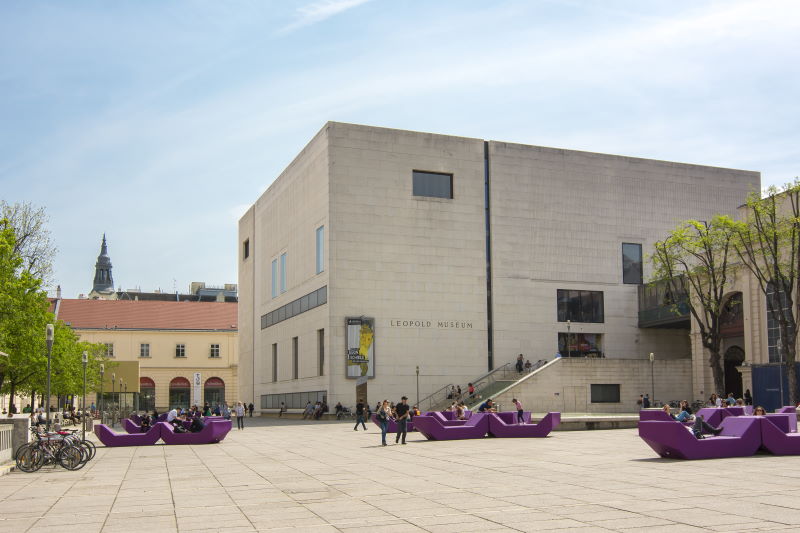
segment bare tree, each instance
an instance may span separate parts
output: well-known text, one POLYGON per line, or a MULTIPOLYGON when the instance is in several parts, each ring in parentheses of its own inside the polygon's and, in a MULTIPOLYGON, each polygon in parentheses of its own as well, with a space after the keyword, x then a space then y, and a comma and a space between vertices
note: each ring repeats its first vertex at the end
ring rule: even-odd
POLYGON ((16 243, 13 251, 23 259, 21 269, 42 280, 44 286, 49 285, 52 280, 52 265, 57 250, 51 239, 50 231, 47 226, 49 220, 43 207, 36 207, 29 202, 9 204, 0 199, 0 218, 7 218, 16 235, 16 243))

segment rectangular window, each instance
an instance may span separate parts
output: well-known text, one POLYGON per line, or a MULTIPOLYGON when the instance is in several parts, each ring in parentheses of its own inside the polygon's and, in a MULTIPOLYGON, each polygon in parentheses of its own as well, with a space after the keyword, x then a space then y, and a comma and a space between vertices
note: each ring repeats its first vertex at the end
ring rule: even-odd
POLYGON ((414 170, 412 174, 413 184, 413 196, 420 196, 453 199, 453 174, 420 171, 414 170))
POLYGON ((620 384, 590 384, 591 396, 591 403, 620 403, 620 384))
POLYGON ((243 246, 243 259, 245 259, 246 260, 249 256, 250 252, 249 247, 249 239, 248 239, 244 241, 243 246))
POLYGON ((277 297, 278 293, 278 266, 277 259, 273 259, 271 266, 272 268, 271 272, 272 278, 271 277, 272 285, 271 283, 272 290, 271 294, 273 298, 277 297))
POLYGON ((144 343, 140 344, 140 357, 145 358, 149 358, 150 356, 150 345, 147 343, 144 343))
POLYGON ((557 289, 557 315, 559 323, 569 321, 573 322, 604 323, 604 314, 603 291, 590 291, 557 289))
POLYGON ((282 253, 280 256, 280 292, 282 293, 286 292, 287 288, 287 283, 286 260, 286 253, 282 253))
POLYGON ((592 333, 579 333, 571 332, 558 332, 558 351, 562 357, 604 357, 602 346, 602 334, 592 333))
POLYGON ((175 357, 178 358, 184 358, 186 357, 185 344, 176 344, 175 353, 175 357))
POLYGON ((113 358, 114 356, 114 347, 113 343, 104 343, 106 348, 106 357, 113 358))
POLYGON ((318 274, 324 271, 324 226, 320 226, 320 227, 316 229, 316 273, 318 274))
POLYGON ((622 243, 622 262, 623 284, 643 284, 642 256, 642 244, 622 243))
POLYGON ((272 382, 278 382, 278 343, 273 343, 272 346, 272 382))
POLYGON ((292 379, 299 379, 299 365, 298 342, 298 337, 293 337, 292 342, 292 379))
POLYGON ((211 344, 210 347, 210 353, 209 357, 214 358, 219 358, 220 356, 220 345, 218 344, 211 344))
POLYGON ((323 377, 324 373, 325 354, 324 343, 324 339, 325 335, 324 333, 324 329, 318 329, 318 375, 323 377))

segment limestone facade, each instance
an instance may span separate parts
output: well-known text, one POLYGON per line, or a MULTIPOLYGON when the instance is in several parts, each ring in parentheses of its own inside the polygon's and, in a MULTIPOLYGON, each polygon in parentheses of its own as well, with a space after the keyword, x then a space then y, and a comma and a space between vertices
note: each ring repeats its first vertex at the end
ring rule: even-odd
MULTIPOLYGON (((329 403, 355 404, 355 380, 346 378, 346 317, 374 318, 375 377, 369 380, 369 402, 416 395, 417 366, 421 398, 450 382, 464 385, 489 369, 513 361, 520 352, 530 360, 550 359, 559 348, 559 333, 567 333, 566 322, 558 320, 558 289, 602 291, 603 322, 570 322, 570 335, 599 335, 606 359, 620 359, 621 368, 655 351, 658 360, 690 360, 691 346, 686 330, 638 329, 637 285, 622 283, 622 243, 641 244, 643 255, 680 221, 690 218, 703 219, 718 213, 733 214, 751 189, 759 187, 759 173, 752 172, 331 122, 321 130, 239 221, 240 371, 243 397, 257 406, 271 402, 269 395, 324 391, 329 403), (452 199, 413 195, 413 171, 452 174, 452 199), (327 303, 273 324, 262 324, 262 318, 323 287, 327 290, 327 303), (324 269, 317 273, 315 234, 324 226, 324 269), (280 288, 282 255, 286 254, 286 291, 280 288), (273 260, 277 266, 278 290, 272 297, 273 260)), ((647 279, 650 269, 645 259, 643 277, 647 279)))

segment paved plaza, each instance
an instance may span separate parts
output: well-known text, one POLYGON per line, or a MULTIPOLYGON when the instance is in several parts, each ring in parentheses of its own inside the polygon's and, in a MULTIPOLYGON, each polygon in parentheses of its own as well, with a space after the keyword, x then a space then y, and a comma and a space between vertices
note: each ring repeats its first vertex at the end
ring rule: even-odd
POLYGON ((548 439, 489 439, 429 443, 413 432, 407 445, 380 446, 380 433, 374 425, 355 433, 349 423, 246 419, 251 425, 243 431, 234 431, 219 445, 124 448, 98 448, 97 457, 79 472, 47 467, 35 474, 16 472, 0 477, 0 532, 15 533, 56 526, 60 531, 99 532, 251 531, 354 532, 450 532, 578 530, 583 531, 712 531, 797 530, 800 525, 800 457, 761 456, 692 462, 660 459, 630 430, 554 432, 548 439))

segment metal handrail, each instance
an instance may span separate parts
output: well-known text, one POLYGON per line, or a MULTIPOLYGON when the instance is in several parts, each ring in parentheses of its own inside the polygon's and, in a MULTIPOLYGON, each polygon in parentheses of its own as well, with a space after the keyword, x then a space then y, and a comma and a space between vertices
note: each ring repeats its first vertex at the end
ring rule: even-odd
POLYGON ((441 402, 447 398, 448 391, 453 388, 454 384, 447 384, 419 401, 418 408, 423 412, 435 410, 435 407, 441 402))

